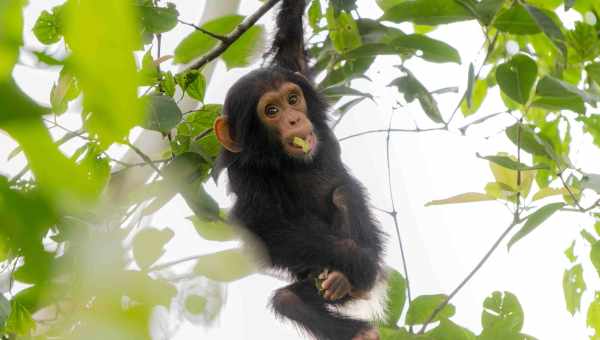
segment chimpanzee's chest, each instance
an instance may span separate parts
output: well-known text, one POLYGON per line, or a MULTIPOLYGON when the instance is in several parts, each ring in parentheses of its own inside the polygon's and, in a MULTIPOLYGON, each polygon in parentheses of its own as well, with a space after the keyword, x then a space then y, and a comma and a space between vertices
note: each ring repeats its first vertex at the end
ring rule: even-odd
POLYGON ((290 205, 285 208, 291 214, 296 214, 311 213, 317 215, 323 219, 329 221, 333 212, 334 208, 332 200, 332 196, 334 189, 342 184, 343 180, 339 177, 334 177, 322 172, 311 172, 309 173, 300 173, 289 177, 286 182, 287 188, 289 189, 288 193, 290 205))

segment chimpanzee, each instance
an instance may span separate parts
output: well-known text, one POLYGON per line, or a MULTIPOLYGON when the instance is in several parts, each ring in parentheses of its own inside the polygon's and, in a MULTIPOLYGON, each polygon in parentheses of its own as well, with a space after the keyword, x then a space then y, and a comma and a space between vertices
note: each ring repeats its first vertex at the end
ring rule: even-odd
POLYGON ((341 340, 379 340, 378 330, 365 321, 351 318, 341 314, 334 308, 353 299, 364 297, 374 285, 381 272, 383 235, 370 213, 363 188, 348 172, 341 161, 339 144, 327 123, 328 104, 309 82, 302 23, 306 0, 284 0, 277 18, 277 31, 271 51, 273 57, 270 65, 253 71, 236 82, 227 93, 222 116, 215 121, 214 131, 223 147, 212 173, 216 178, 225 167, 228 171, 230 189, 237 197, 230 214, 233 221, 248 230, 263 245, 273 268, 289 271, 294 280, 292 284, 277 290, 272 299, 272 307, 277 314, 293 321, 318 339, 341 340))

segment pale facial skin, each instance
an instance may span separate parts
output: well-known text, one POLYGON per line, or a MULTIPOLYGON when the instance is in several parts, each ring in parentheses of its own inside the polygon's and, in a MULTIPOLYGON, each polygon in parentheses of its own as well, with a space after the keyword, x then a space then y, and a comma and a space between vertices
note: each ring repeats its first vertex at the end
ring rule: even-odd
POLYGON ((278 132, 284 150, 289 156, 297 158, 304 158, 312 156, 316 149, 318 142, 313 130, 313 126, 310 120, 307 116, 307 105, 302 91, 298 85, 290 82, 285 82, 278 89, 267 92, 261 97, 257 105, 257 110, 259 117, 264 124, 273 130, 278 132), (293 142, 295 137, 302 139, 306 145, 303 151, 303 146, 293 142))

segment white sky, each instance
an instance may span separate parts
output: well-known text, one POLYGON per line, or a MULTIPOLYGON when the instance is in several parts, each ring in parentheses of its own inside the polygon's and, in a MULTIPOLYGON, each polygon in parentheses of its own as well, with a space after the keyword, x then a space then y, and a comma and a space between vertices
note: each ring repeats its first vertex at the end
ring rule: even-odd
MULTIPOLYGON (((501 151, 515 152, 515 147, 503 136, 502 127, 514 123, 510 117, 501 117, 469 130, 469 136, 464 137, 455 132, 441 132, 422 134, 393 134, 392 139, 392 178, 401 231, 407 252, 408 266, 413 295, 448 293, 461 281, 509 224, 512 216, 503 205, 495 202, 424 208, 425 202, 469 191, 483 191, 484 184, 494 180, 486 162, 475 157, 475 153, 492 154, 501 151)), ((562 290, 562 272, 569 265, 562 252, 577 237, 576 254, 586 259, 589 249, 578 236, 581 227, 591 225, 591 221, 576 214, 562 213, 553 217, 528 237, 522 240, 508 253, 504 245, 452 302, 458 307, 454 321, 478 332, 483 299, 494 290, 509 290, 517 295, 525 311, 525 332, 542 339, 586 339, 585 316, 581 313, 572 318, 566 310, 562 290)), ((229 285, 227 304, 215 327, 206 329, 184 322, 175 339, 301 339, 293 327, 275 320, 266 306, 271 292, 286 283, 261 275, 254 275, 229 285)), ((405 65, 431 90, 451 86, 465 87, 468 62, 482 62, 478 50, 482 42, 482 33, 475 22, 440 27, 432 36, 447 42, 459 50, 463 62, 461 66, 411 61, 405 65)), ((389 57, 378 59, 368 74, 373 83, 361 80, 353 84, 376 96, 376 104, 366 101, 354 109, 337 128, 336 134, 340 137, 369 129, 386 127, 393 102, 400 95, 386 85, 401 73, 390 67, 399 60, 389 57)), ((344 162, 368 189, 373 205, 387 210, 390 206, 385 165, 385 134, 375 134, 342 142, 344 162)), ((180 198, 176 198, 155 215, 150 224, 158 228, 169 227, 177 232, 161 262, 231 248, 235 243, 221 243, 202 240, 185 217, 192 214, 180 198)), ((57 76, 56 70, 38 70, 18 65, 13 74, 25 91, 38 101, 48 104, 50 89, 57 76)), ((207 102, 223 102, 225 89, 248 70, 238 69, 227 72, 220 62, 207 92, 207 102)), ((578 132, 572 145, 575 150, 572 162, 588 171, 600 168, 599 149, 583 147, 592 142, 586 137, 584 144, 578 132)), ((416 104, 402 108, 395 113, 394 127, 414 128, 413 119, 423 128, 432 126, 416 104)), ((402 268, 392 220, 386 215, 377 214, 383 228, 390 236, 387 246, 386 262, 397 269, 402 268)), ((29 32, 40 11, 63 1, 32 0, 26 11, 26 46, 41 47, 29 32)), ((196 22, 201 14, 204 1, 175 0, 183 21, 196 22)), ((182 25, 164 36, 163 49, 168 54, 190 30, 182 25)), ((476 118, 503 110, 496 88, 491 92, 476 118)), ((436 97, 446 119, 454 108, 459 95, 447 94, 436 97)), ((378 17, 381 13, 374 1, 358 0, 362 17, 378 17)), ((25 160, 20 156, 10 162, 0 162, 0 171, 12 175, 22 168, 25 160)), ((0 159, 4 160, 16 144, 0 133, 0 159)), ((230 204, 221 182, 219 188, 209 184, 209 192, 216 194, 223 207, 230 204)), ((585 265, 584 273, 588 287, 598 286, 597 275, 592 267, 585 265)), ((252 13, 261 3, 254 0, 242 1, 241 13, 252 13)), ((77 126, 80 120, 76 111, 61 117, 64 125, 77 126)), ((594 292, 589 287, 581 306, 586 308, 594 292)), ((469 121, 458 117, 453 126, 460 126, 469 121)))

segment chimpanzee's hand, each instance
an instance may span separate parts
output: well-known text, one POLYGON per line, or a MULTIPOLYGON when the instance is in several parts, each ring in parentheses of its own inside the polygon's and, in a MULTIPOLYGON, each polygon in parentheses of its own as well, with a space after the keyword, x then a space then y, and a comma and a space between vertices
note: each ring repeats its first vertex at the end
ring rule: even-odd
POLYGON ((345 275, 339 271, 335 271, 329 272, 327 268, 319 275, 319 279, 322 280, 323 296, 326 300, 330 300, 332 301, 340 299, 344 297, 352 291, 352 287, 349 281, 345 275))
POLYGON ((357 290, 352 287, 351 284, 347 278, 342 272, 336 271, 331 272, 326 268, 319 274, 318 279, 321 284, 322 293, 324 298, 333 301, 344 297, 347 295, 357 299, 368 299, 370 296, 367 291, 357 290))

